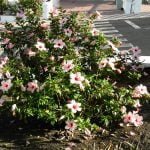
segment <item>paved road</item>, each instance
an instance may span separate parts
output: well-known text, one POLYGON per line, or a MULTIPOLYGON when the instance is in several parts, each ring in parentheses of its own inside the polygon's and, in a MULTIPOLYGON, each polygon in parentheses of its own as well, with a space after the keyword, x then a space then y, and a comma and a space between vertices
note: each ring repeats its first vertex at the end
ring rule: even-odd
POLYGON ((137 46, 142 50, 142 54, 141 55, 140 60, 143 64, 146 67, 150 67, 150 17, 148 13, 147 14, 143 16, 143 14, 133 15, 115 15, 107 16, 107 18, 100 20, 95 21, 95 27, 105 34, 105 36, 111 39, 111 37, 115 36, 119 38, 122 42, 122 44, 119 48, 119 50, 127 50, 135 46, 137 46))
POLYGON ((119 20, 115 20, 109 21, 112 25, 114 27, 119 31, 119 33, 123 35, 123 37, 127 39, 130 44, 131 42, 134 46, 138 46, 142 51, 142 55, 145 56, 150 56, 150 17, 148 18, 143 18, 129 19, 119 20))

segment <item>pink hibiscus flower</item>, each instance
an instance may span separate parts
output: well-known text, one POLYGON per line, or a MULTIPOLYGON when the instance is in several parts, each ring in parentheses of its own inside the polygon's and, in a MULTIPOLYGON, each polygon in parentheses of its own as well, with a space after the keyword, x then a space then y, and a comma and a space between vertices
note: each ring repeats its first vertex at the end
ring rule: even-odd
POLYGON ((67 72, 74 68, 73 60, 64 60, 62 64, 62 69, 66 72, 67 72))
POLYGON ((75 130, 77 126, 75 122, 73 120, 70 120, 66 121, 66 124, 65 129, 67 130, 74 131, 75 130))
POLYGON ((108 60, 108 65, 112 70, 116 70, 115 65, 115 60, 111 59, 108 60))
POLYGON ((69 104, 67 104, 68 109, 71 109, 72 112, 75 113, 78 111, 81 111, 81 107, 80 109, 81 103, 77 103, 75 100, 71 100, 69 104))
POLYGON ((60 39, 61 40, 56 39, 55 41, 54 39, 54 48, 60 48, 61 49, 65 47, 65 43, 60 39))
POLYGON ((32 57, 36 55, 36 52, 35 52, 31 50, 33 49, 29 48, 25 50, 24 53, 24 54, 30 56, 28 57, 32 57))
POLYGON ((35 81, 29 82, 28 81, 27 88, 26 90, 32 93, 36 92, 34 91, 39 91, 39 87, 36 80, 35 81))
POLYGON ((66 29, 64 29, 65 35, 69 36, 69 38, 72 34, 72 30, 68 28, 66 29))
POLYGON ((65 24, 66 24, 66 23, 68 19, 66 18, 62 18, 64 19, 59 20, 59 22, 61 26, 65 24))
POLYGON ((106 59, 104 59, 100 61, 98 65, 99 67, 99 69, 105 68, 108 62, 108 60, 106 59))
POLYGON ((98 30, 94 28, 91 30, 92 36, 96 36, 99 35, 99 30, 98 30))
POLYGON ((5 38, 2 43, 4 44, 8 44, 10 40, 9 38, 5 38))
POLYGON ((41 23, 40 27, 44 29, 45 30, 49 28, 49 24, 45 22, 41 23))
POLYGON ((143 95, 144 94, 148 94, 148 92, 147 87, 141 84, 140 85, 135 87, 135 90, 139 92, 139 93, 143 95))
POLYGON ((55 17, 57 17, 59 14, 60 13, 58 9, 54 8, 53 7, 50 11, 51 14, 55 17))
POLYGON ((143 124, 143 117, 138 114, 137 115, 137 111, 133 111, 133 114, 132 112, 128 112, 128 114, 124 115, 124 120, 123 118, 124 122, 125 123, 130 123, 134 125, 135 126, 139 126, 143 124))
POLYGON ((0 56, 0 62, 2 67, 8 62, 9 58, 6 56, 0 56))
POLYGON ((37 42, 37 44, 35 44, 35 47, 40 51, 47 51, 46 46, 45 48, 45 43, 41 42, 37 42))
POLYGON ((25 13, 22 11, 18 12, 17 11, 16 17, 19 18, 24 18, 25 17, 25 13))
POLYGON ((13 48, 15 44, 11 43, 10 43, 6 46, 10 49, 12 49, 13 48))
POLYGON ((141 95, 145 95, 149 94, 149 93, 146 86, 145 86, 141 84, 137 86, 136 86, 132 94, 133 99, 134 98, 139 98, 143 96, 141 95))
POLYGON ((142 125, 143 123, 143 117, 137 114, 134 115, 135 120, 134 121, 134 125, 137 127, 142 125))
POLYGON ((73 84, 78 84, 78 85, 82 84, 82 82, 86 79, 80 74, 82 73, 78 72, 74 74, 72 72, 70 75, 70 82, 73 84))
POLYGON ((133 53, 132 54, 137 56, 138 55, 141 53, 141 49, 138 48, 138 47, 134 47, 129 50, 133 53))
POLYGON ((8 91, 12 86, 11 80, 9 79, 10 80, 2 81, 1 80, 1 84, 0 89, 4 92, 8 91))
POLYGON ((134 123, 135 117, 133 113, 131 112, 127 112, 129 113, 125 114, 123 119, 124 123, 134 123))

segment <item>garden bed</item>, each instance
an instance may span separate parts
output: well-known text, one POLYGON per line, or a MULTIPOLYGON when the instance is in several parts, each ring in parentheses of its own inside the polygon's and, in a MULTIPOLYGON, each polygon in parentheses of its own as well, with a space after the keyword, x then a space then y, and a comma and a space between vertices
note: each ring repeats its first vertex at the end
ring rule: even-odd
POLYGON ((2 34, 1 39, 1 46, 2 54, 0 57, 1 75, 0 82, 0 90, 1 94, 0 105, 1 143, 1 147, 7 149, 66 149, 98 149, 112 149, 124 147, 128 149, 148 147, 143 141, 138 141, 143 136, 150 137, 144 133, 147 129, 149 113, 146 105, 143 112, 141 111, 141 104, 144 105, 149 98, 149 74, 142 70, 140 65, 139 58, 141 50, 136 47, 126 51, 119 52, 116 47, 120 42, 115 37, 109 41, 103 34, 93 27, 93 21, 99 14, 93 14, 88 17, 84 14, 79 14, 76 12, 69 13, 62 9, 53 9, 50 13, 49 21, 42 20, 38 15, 35 15, 33 10, 27 8, 26 13, 26 20, 23 14, 19 14, 16 20, 17 28, 12 24, 5 24, 5 30, 2 34), (145 122, 143 134, 142 129, 143 120, 142 113, 146 122, 145 122), (145 77, 141 78, 142 74, 145 77))
MULTIPOLYGON (((83 149, 88 150, 94 149, 95 150, 103 149, 110 150, 122 150, 120 149, 127 150, 131 149, 142 150, 148 150, 150 146, 150 104, 144 104, 141 109, 141 113, 144 118, 144 124, 137 128, 130 126, 124 126, 122 127, 118 126, 111 131, 110 132, 106 130, 102 129, 97 132, 87 136, 84 132, 76 131, 72 135, 65 131, 60 129, 59 127, 55 129, 49 127, 49 125, 39 123, 39 122, 35 121, 25 124, 20 121, 15 120, 14 118, 0 117, 0 125, 1 123, 0 130, 0 149, 6 149, 25 150, 29 149, 46 150, 83 150, 83 149)), ((141 77, 140 83, 147 85, 150 91, 150 68, 143 70, 149 75, 146 77, 141 77)))
POLYGON ((142 150, 148 150, 150 146, 150 105, 147 105, 142 108, 144 111, 143 110, 144 120, 144 124, 140 127, 139 128, 129 127, 120 128, 116 129, 116 131, 108 133, 110 132, 104 132, 102 135, 102 131, 99 132, 90 136, 86 136, 85 134, 78 131, 75 131, 73 137, 68 137, 65 131, 49 129, 45 127, 43 130, 41 127, 34 126, 32 125, 25 126, 27 125, 20 125, 15 122, 12 120, 8 122, 7 127, 0 127, 0 149, 4 149, 9 150, 7 149, 24 150, 28 149, 47 150, 65 150, 65 148, 73 147, 70 149, 73 150, 82 150, 84 149, 89 150, 93 149, 95 150, 104 149, 109 150, 107 149, 118 150, 122 149, 125 150, 133 149, 142 150), (136 134, 132 136, 132 132, 136 134))

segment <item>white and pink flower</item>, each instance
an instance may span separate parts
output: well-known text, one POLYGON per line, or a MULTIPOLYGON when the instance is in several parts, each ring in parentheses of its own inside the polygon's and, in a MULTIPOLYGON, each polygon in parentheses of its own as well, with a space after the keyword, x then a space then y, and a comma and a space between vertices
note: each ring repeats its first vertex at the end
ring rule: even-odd
POLYGON ((66 72, 67 72, 74 68, 73 60, 64 60, 62 64, 62 69, 66 72))
POLYGON ((69 104, 67 104, 68 109, 69 109, 74 113, 75 113, 79 111, 81 111, 81 106, 80 108, 81 104, 82 103, 77 103, 75 100, 71 100, 69 104))
POLYGON ((139 61, 140 53, 141 53, 141 49, 138 48, 138 47, 134 47, 130 49, 130 51, 132 55, 133 56, 131 56, 133 60, 135 60, 139 61))
POLYGON ((133 53, 131 54, 138 56, 136 55, 140 55, 141 51, 142 50, 137 47, 134 47, 129 50, 133 53))
POLYGON ((37 53, 31 50, 33 49, 29 48, 25 50, 24 53, 24 54, 29 56, 30 57, 34 57, 36 54, 37 53))
POLYGON ((68 19, 66 18, 62 18, 64 19, 59 20, 60 25, 63 26, 65 23, 66 25, 66 23, 68 19))
POLYGON ((143 94, 148 94, 148 92, 147 87, 141 84, 140 85, 135 87, 135 90, 139 92, 140 94, 145 95, 143 94))
POLYGON ((10 50, 11 49, 16 45, 14 44, 10 42, 10 44, 9 42, 7 46, 10 50))
POLYGON ((36 90, 38 92, 39 91, 39 87, 37 81, 38 80, 33 80, 35 81, 29 82, 28 81, 27 88, 26 90, 32 93, 34 93, 36 90))
POLYGON ((41 42, 37 42, 35 45, 36 48, 40 51, 47 51, 46 46, 45 48, 45 43, 41 42))
POLYGON ((78 84, 78 85, 82 84, 82 83, 85 79, 81 74, 81 72, 78 72, 74 74, 72 72, 70 75, 70 82, 73 84, 78 84))
POLYGON ((113 59, 109 59, 108 61, 108 65, 112 70, 116 70, 115 65, 115 60, 113 59))
POLYGON ((143 123, 143 117, 138 114, 137 115, 137 111, 132 112, 134 113, 130 112, 128 112, 128 113, 124 115, 123 119, 124 123, 127 123, 132 124, 137 127, 137 126, 141 126, 143 123))
POLYGON ((106 59, 104 59, 100 61, 98 65, 99 67, 99 69, 105 68, 107 66, 108 60, 106 59))
POLYGON ((91 30, 91 32, 92 36, 96 36, 99 35, 99 30, 98 30, 94 28, 91 30))
POLYGON ((9 58, 6 56, 0 56, 0 68, 4 68, 2 67, 8 62, 9 58))
POLYGON ((56 39, 55 41, 54 39, 54 48, 58 48, 63 49, 65 47, 65 43, 60 39, 56 39))
POLYGON ((50 9, 50 13, 55 17, 57 17, 59 14, 60 13, 59 10, 53 7, 53 8, 50 9))
POLYGON ((148 95, 149 93, 146 86, 145 86, 141 84, 137 86, 136 86, 132 94, 133 99, 134 98, 139 98, 143 96, 141 95, 148 95))
POLYGON ((16 14, 17 19, 18 18, 24 18, 25 17, 25 13, 22 11, 18 12, 16 14))
POLYGON ((9 38, 5 38, 5 40, 4 38, 2 43, 4 44, 8 44, 10 40, 9 38))
POLYGON ((49 28, 49 23, 45 22, 44 22, 40 24, 40 27, 45 30, 49 28))
POLYGON ((77 126, 74 120, 69 120, 65 122, 67 123, 66 124, 65 129, 67 130, 74 131, 77 127, 77 126))
POLYGON ((72 34, 73 33, 71 29, 67 28, 68 29, 64 29, 65 35, 69 36, 69 38, 72 34))
POLYGON ((137 114, 134 115, 135 120, 134 121, 134 125, 137 127, 142 125, 143 123, 143 117, 137 114))
POLYGON ((1 84, 0 89, 4 92, 6 92, 12 87, 12 83, 10 79, 9 79, 5 81, 1 81, 1 84))
POLYGON ((135 117, 135 115, 131 112, 127 112, 129 113, 125 114, 123 119, 124 123, 134 123, 135 117))

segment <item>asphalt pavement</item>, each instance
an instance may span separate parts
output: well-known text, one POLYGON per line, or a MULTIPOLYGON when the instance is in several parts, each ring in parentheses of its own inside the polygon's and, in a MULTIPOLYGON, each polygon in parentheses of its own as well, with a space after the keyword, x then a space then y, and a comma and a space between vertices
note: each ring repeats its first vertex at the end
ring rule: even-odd
POLYGON ((131 19, 117 20, 113 20, 109 21, 112 25, 113 26, 119 31, 119 33, 123 35, 123 37, 127 39, 130 44, 131 42, 134 46, 138 46, 142 51, 142 55, 145 56, 150 56, 150 17, 148 18, 143 18, 131 19))

